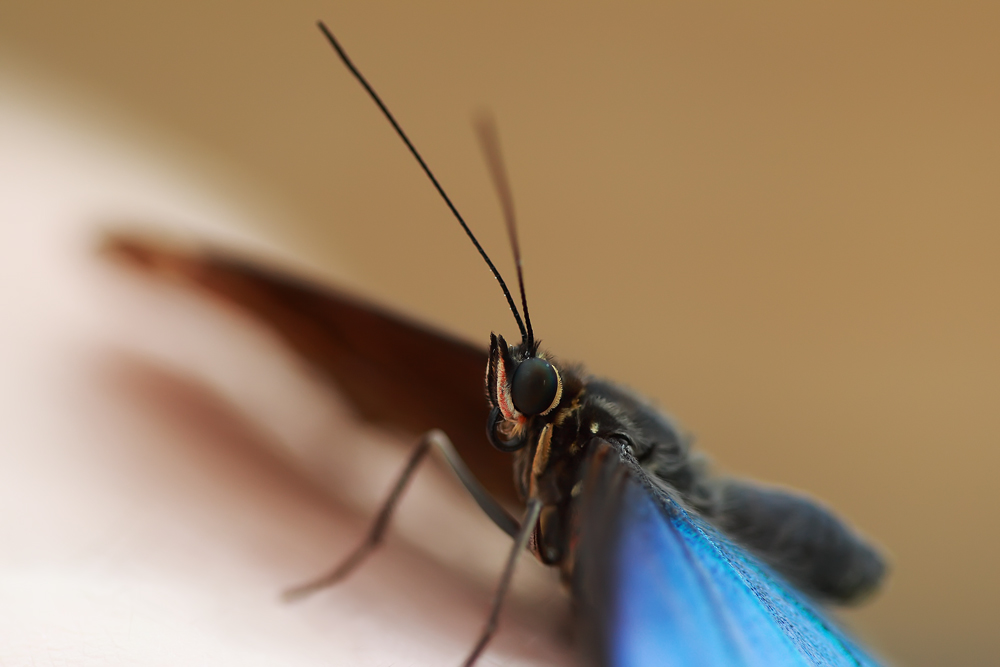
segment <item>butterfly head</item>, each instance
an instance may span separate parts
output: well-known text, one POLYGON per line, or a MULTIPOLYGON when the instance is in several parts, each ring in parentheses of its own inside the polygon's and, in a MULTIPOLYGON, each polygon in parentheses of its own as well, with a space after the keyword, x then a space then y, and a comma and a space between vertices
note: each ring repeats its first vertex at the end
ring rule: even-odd
POLYGON ((595 433, 588 424, 586 433, 581 432, 580 412, 586 401, 587 376, 580 367, 563 365, 538 349, 538 345, 524 340, 518 345, 509 345, 502 336, 493 334, 491 340, 486 380, 486 393, 491 410, 486 429, 489 442, 500 451, 512 453, 515 482, 519 495, 524 499, 539 499, 544 506, 528 547, 543 563, 550 565, 563 564, 572 569, 572 564, 563 563, 570 533, 573 489, 579 477, 578 470, 587 453, 580 444, 588 441, 595 433))
POLYGON ((531 426, 541 422, 548 422, 554 417, 566 397, 565 374, 556 363, 538 350, 538 344, 523 342, 518 345, 509 345, 502 336, 492 334, 486 378, 486 394, 492 410, 487 427, 487 435, 492 445, 502 451, 512 452, 522 448, 528 441, 524 436, 531 426))

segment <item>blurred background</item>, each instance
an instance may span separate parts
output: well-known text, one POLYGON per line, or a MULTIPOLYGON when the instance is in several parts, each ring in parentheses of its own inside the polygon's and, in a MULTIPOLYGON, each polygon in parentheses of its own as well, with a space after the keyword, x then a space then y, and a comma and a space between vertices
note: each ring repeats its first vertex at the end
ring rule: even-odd
POLYGON ((496 284, 404 148, 322 39, 313 22, 324 19, 400 120, 502 271, 513 276, 499 210, 470 123, 484 107, 497 117, 520 220, 527 286, 535 330, 553 352, 646 393, 679 419, 724 470, 808 491, 825 500, 888 550, 894 566, 887 588, 869 604, 844 614, 856 631, 898 665, 997 664, 998 522, 995 516, 1000 394, 1000 123, 1000 9, 989 3, 662 3, 264 3, 6 2, 0 4, 0 96, 27 92, 181 166, 204 186, 258 209, 253 230, 311 266, 323 266, 357 292, 485 345, 490 331, 516 331, 496 284))

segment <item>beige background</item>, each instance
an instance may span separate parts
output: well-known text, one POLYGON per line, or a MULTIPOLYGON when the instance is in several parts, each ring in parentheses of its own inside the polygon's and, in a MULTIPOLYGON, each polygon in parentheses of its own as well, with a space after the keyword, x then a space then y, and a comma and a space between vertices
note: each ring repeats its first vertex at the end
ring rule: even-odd
POLYGON ((808 490, 832 504, 889 549, 895 565, 884 594, 848 617, 862 635, 901 665, 996 663, 996 487, 1000 361, 999 263, 1000 63, 996 43, 1000 13, 986 4, 766 4, 579 5, 404 3, 196 3, 155 7, 137 3, 19 3, 0 5, 0 50, 4 71, 63 99, 66 114, 102 118, 133 140, 185 162, 210 187, 260 203, 263 232, 312 263, 329 262, 360 291, 484 343, 489 330, 515 331, 497 288, 410 158, 319 36, 312 21, 324 18, 388 102, 501 267, 511 273, 499 215, 470 126, 471 113, 484 105, 497 115, 520 215, 529 293, 536 330, 549 348, 653 396, 677 416, 725 469, 808 490))

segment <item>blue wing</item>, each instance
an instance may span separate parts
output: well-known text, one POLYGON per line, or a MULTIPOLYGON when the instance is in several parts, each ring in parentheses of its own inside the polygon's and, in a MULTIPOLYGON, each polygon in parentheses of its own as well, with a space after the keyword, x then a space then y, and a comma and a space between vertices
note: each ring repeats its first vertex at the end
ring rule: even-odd
POLYGON ((700 517, 688 511, 647 477, 634 461, 622 461, 609 445, 595 455, 584 489, 581 538, 577 555, 577 593, 587 601, 583 606, 594 652, 607 667, 684 666, 876 666, 876 661, 832 623, 817 607, 754 557, 730 541, 700 517))

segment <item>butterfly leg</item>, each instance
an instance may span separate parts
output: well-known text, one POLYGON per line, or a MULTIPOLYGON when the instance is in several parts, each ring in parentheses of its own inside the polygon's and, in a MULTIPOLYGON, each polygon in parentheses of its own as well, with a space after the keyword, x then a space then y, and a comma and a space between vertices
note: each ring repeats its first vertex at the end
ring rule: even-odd
POLYGON ((314 580, 290 589, 283 594, 285 601, 294 601, 336 584, 349 574, 380 545, 399 499, 419 465, 433 447, 440 453, 464 486, 491 520, 511 537, 518 538, 521 526, 485 489, 466 466, 446 435, 436 428, 423 435, 412 452, 404 468, 379 512, 366 537, 361 544, 332 570, 314 580))
POLYGON ((542 509, 542 503, 539 499, 535 498, 530 500, 518 533, 516 537, 492 601, 490 614, 475 646, 463 664, 463 667, 472 667, 496 631, 500 610, 511 581, 518 556, 526 549, 542 509))

